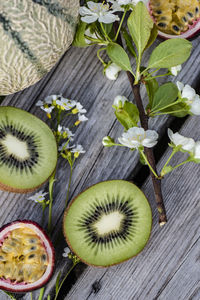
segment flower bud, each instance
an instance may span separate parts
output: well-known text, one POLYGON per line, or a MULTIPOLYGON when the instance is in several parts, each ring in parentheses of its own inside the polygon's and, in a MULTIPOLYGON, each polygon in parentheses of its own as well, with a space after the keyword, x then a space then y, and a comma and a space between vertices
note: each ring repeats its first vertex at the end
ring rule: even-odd
POLYGON ((105 76, 110 80, 116 80, 118 76, 118 74, 122 69, 116 64, 114 63, 112 63, 106 67, 105 72, 105 76))
POLYGON ((110 138, 112 137, 107 136, 103 138, 102 142, 103 146, 108 147, 113 147, 111 146, 115 145, 114 139, 110 138))

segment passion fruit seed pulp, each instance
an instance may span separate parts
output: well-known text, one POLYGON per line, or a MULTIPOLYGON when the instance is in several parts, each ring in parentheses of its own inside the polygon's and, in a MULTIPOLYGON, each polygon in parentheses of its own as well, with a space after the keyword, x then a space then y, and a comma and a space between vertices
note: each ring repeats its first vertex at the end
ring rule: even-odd
POLYGON ((21 282, 32 283, 38 280, 43 275, 46 270, 48 263, 48 256, 42 242, 32 229, 25 228, 20 228, 12 231, 8 235, 1 243, 0 252, 0 277, 9 280, 17 282, 21 282))
POLYGON ((1 289, 13 292, 28 292, 32 290, 37 289, 46 284, 53 272, 54 264, 54 250, 50 241, 40 226, 34 222, 25 220, 23 221, 16 221, 6 225, 0 229, 0 287, 1 289))
POLYGON ((150 0, 149 5, 152 15, 159 30, 167 34, 180 35, 185 32, 189 30, 199 20, 200 16, 200 2, 197 0, 150 0))

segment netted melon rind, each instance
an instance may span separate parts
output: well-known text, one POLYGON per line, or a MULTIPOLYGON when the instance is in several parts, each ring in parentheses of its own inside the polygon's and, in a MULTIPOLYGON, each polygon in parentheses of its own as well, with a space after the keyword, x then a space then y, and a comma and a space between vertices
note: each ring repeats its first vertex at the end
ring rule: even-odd
POLYGON ((34 84, 42 78, 55 64, 72 43, 75 31, 78 16, 79 0, 63 0, 47 1, 41 0, 37 1, 33 0, 7 0, 0 4, 0 95, 5 95, 14 93, 34 84))

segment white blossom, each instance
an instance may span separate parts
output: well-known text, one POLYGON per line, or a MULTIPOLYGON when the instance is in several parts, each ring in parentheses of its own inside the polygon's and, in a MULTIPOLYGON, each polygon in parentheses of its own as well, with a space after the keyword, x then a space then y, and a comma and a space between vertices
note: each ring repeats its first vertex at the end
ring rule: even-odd
POLYGON ((122 70, 121 67, 120 67, 116 64, 115 63, 111 63, 107 68, 106 66, 105 72, 105 76, 110 80, 116 80, 118 76, 118 73, 122 70))
POLYGON ((84 106, 80 105, 82 104, 78 102, 77 101, 76 106, 73 110, 72 112, 77 113, 83 114, 87 112, 87 110, 82 107, 84 106))
POLYGON ((61 146, 59 146, 58 150, 61 152, 65 150, 69 150, 69 151, 75 147, 75 145, 70 146, 69 143, 69 141, 66 141, 62 143, 61 146))
POLYGON ((118 108, 122 108, 124 105, 125 101, 129 101, 128 100, 125 96, 117 95, 114 99, 113 105, 117 107, 118 108))
POLYGON ((102 141, 103 146, 107 147, 111 147, 111 146, 115 145, 115 143, 113 139, 109 136, 107 136, 103 138, 102 141))
POLYGON ((193 100, 192 103, 189 103, 190 107, 190 110, 192 114, 196 115, 200 115, 200 96, 196 94, 196 95, 193 100))
POLYGON ((78 121, 83 122, 87 121, 88 119, 85 115, 81 115, 79 112, 78 117, 78 121))
POLYGON ((48 114, 52 114, 51 113, 54 108, 54 106, 47 107, 41 106, 40 108, 48 114))
POLYGON ((197 141, 195 144, 195 145, 193 149, 193 158, 196 160, 200 160, 200 141, 197 141))
POLYGON ((171 74, 175 76, 177 76, 180 71, 181 71, 182 67, 181 65, 176 65, 178 66, 171 67, 170 70, 171 74))
POLYGON ((44 105, 44 101, 39 100, 35 105, 40 107, 44 105))
POLYGON ((156 131, 152 130, 147 130, 146 132, 143 128, 133 127, 129 129, 128 130, 128 131, 123 133, 122 136, 123 137, 118 138, 119 142, 123 145, 132 149, 134 148, 145 147, 151 148, 157 144, 158 135, 156 131))
POLYGON ((191 138, 188 138, 181 135, 178 132, 174 133, 173 132, 171 129, 168 129, 168 135, 170 139, 174 146, 181 146, 181 149, 185 151, 190 152, 192 151, 195 145, 195 141, 191 138))
POLYGON ((86 23, 92 23, 98 20, 100 22, 108 24, 112 23, 120 19, 119 18, 119 17, 113 13, 108 4, 100 3, 96 3, 92 1, 88 1, 87 4, 88 8, 84 6, 80 7, 80 8, 79 12, 82 17, 81 18, 82 21, 86 23))
POLYGON ((64 251, 62 255, 63 257, 67 258, 69 253, 71 252, 69 248, 67 246, 66 248, 65 246, 64 251))
POLYGON ((62 108, 60 109, 66 110, 66 111, 70 110, 75 106, 77 102, 74 100, 70 100, 66 98, 62 97, 61 98, 56 100, 56 104, 62 108))
POLYGON ((70 129, 66 127, 62 126, 59 124, 58 127, 57 131, 64 137, 62 138, 67 138, 71 140, 72 141, 73 141, 73 137, 74 135, 70 129))
POLYGON ((111 7, 113 11, 121 11, 125 10, 120 6, 124 5, 126 5, 130 4, 135 5, 139 2, 141 1, 144 2, 143 0, 109 0, 110 3, 112 3, 112 7, 111 7))
POLYGON ((38 192, 34 195, 28 198, 28 200, 34 201, 34 202, 38 203, 39 202, 43 202, 45 200, 45 196, 49 193, 46 192, 40 191, 38 192))
POLYGON ((82 145, 78 145, 70 151, 73 153, 76 153, 81 154, 79 153, 83 153, 87 152, 83 149, 82 145))
POLYGON ((189 85, 185 85, 184 87, 184 84, 178 81, 177 83, 176 83, 179 90, 181 94, 181 98, 186 99, 188 100, 184 101, 189 105, 190 109, 190 112, 195 115, 200 115, 200 96, 196 94, 195 90, 189 85))
POLYGON ((61 95, 49 95, 51 96, 47 96, 44 100, 44 102, 48 104, 52 104, 54 100, 55 102, 59 97, 60 99, 61 95))

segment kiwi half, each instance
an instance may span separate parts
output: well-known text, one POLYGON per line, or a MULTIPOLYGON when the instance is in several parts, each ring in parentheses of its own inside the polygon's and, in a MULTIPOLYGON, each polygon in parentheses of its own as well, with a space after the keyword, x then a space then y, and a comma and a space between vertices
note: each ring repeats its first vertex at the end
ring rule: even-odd
POLYGON ((149 238, 152 225, 152 215, 150 206, 145 196, 137 186, 129 182, 122 180, 113 180, 99 183, 90 187, 75 198, 65 212, 64 216, 63 227, 65 237, 68 244, 71 249, 81 260, 87 264, 95 266, 110 266, 125 261, 138 254, 145 246, 149 238))
POLYGON ((54 135, 48 126, 38 118, 31 114, 23 110, 12 107, 0 107, 0 187, 1 189, 13 192, 19 192, 23 193, 31 191, 43 184, 50 176, 56 167, 57 157, 57 147, 54 135))

